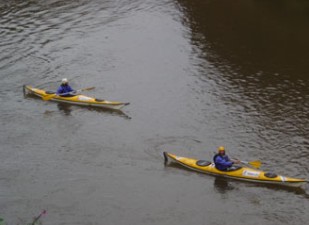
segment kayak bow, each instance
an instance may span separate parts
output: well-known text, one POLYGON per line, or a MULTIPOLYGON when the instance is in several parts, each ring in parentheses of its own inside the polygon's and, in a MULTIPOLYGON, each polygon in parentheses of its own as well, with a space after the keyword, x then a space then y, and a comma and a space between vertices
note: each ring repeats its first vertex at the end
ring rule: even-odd
POLYGON ((299 187, 308 182, 308 181, 304 179, 294 178, 278 175, 273 173, 269 173, 259 170, 247 167, 239 167, 238 169, 230 171, 221 171, 217 169, 213 163, 208 161, 202 160, 198 160, 191 158, 177 156, 170 153, 164 152, 163 155, 164 155, 165 163, 167 163, 169 159, 174 162, 192 170, 199 172, 213 175, 218 176, 228 177, 234 179, 247 181, 254 182, 283 185, 284 186, 299 187))

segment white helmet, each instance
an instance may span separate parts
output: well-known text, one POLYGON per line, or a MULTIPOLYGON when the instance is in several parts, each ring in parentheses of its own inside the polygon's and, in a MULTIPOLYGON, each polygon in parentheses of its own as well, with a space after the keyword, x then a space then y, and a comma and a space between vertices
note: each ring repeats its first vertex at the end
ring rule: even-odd
POLYGON ((64 84, 68 83, 68 79, 67 78, 63 78, 62 80, 62 84, 64 84))

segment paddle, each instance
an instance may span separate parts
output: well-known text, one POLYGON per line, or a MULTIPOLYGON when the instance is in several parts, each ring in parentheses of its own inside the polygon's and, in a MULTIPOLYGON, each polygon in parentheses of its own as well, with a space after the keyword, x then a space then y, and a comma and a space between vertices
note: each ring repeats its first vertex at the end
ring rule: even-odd
POLYGON ((258 161, 252 161, 248 162, 239 160, 241 163, 248 164, 258 169, 258 167, 259 169, 261 165, 261 161, 256 160, 258 161))
MULTIPOLYGON (((60 94, 59 96, 64 95, 65 95, 69 94, 83 91, 90 90, 94 89, 96 87, 88 87, 90 88, 86 88, 80 89, 76 91, 65 93, 60 94)), ((45 96, 42 96, 42 99, 45 101, 47 101, 51 99, 57 95, 55 92, 54 94, 50 94, 45 96)))

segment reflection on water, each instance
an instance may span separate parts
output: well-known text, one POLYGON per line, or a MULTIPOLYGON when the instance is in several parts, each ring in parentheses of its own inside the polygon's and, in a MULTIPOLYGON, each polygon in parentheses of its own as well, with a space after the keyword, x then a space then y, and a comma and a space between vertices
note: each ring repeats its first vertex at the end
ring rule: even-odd
POLYGON ((284 191, 289 193, 293 193, 297 195, 299 195, 309 200, 308 184, 301 187, 295 187, 283 186, 272 184, 263 184, 257 183, 256 182, 255 187, 261 188, 265 188, 270 189, 274 191, 284 191))
POLYGON ((199 119, 199 122, 209 126, 209 114, 216 110, 221 117, 221 121, 216 121, 215 127, 222 121, 219 126, 233 135, 234 139, 242 135, 247 137, 242 139, 236 145, 243 149, 251 148, 259 159, 267 161, 272 158, 272 164, 286 168, 292 173, 296 168, 304 174, 308 174, 309 166, 300 159, 309 155, 308 145, 309 107, 309 41, 309 22, 308 18, 309 8, 309 1, 270 1, 238 0, 234 1, 214 0, 205 1, 193 0, 178 0, 186 16, 184 21, 192 30, 191 42, 193 47, 192 62, 196 69, 197 84, 192 88, 200 102, 206 105, 203 118, 199 119), (224 108, 221 104, 217 110, 208 99, 208 93, 213 94, 215 101, 224 101, 224 108), (277 160, 272 154, 281 154, 283 159, 277 160), (291 161, 299 161, 291 166, 291 161))
POLYGON ((125 119, 133 119, 122 110, 118 110, 108 109, 98 107, 84 106, 79 106, 77 107, 81 107, 86 109, 90 111, 102 113, 108 114, 116 116, 119 116, 125 119))
POLYGON ((269 189, 275 191, 285 191, 289 193, 293 193, 297 195, 299 195, 307 199, 309 199, 308 188, 308 184, 301 187, 295 187, 283 186, 274 184, 260 183, 256 182, 252 182, 237 180, 230 179, 216 176, 214 182, 214 187, 216 191, 222 194, 226 194, 230 191, 235 189, 237 185, 241 186, 241 185, 245 184, 246 187, 263 188, 269 189))
MULTIPOLYGON (((196 45, 203 47, 203 52, 208 60, 216 64, 216 67, 226 71, 233 67, 235 77, 241 75, 257 74, 261 71, 266 71, 279 74, 281 78, 293 78, 297 77, 307 80, 309 53, 309 44, 307 40, 309 39, 309 22, 308 18, 309 6, 309 1, 288 1, 290 0, 274 1, 238 0, 234 1, 216 0, 201 1, 197 0, 179 0, 188 16, 193 32, 192 42, 196 45)), ((263 76, 267 79, 268 75, 263 76)))
POLYGON ((64 113, 64 115, 68 116, 71 115, 72 109, 72 105, 67 104, 63 103, 57 103, 57 106, 59 110, 60 111, 64 113))
MULTIPOLYGON (((76 110, 79 108, 85 109, 88 111, 96 112, 100 113, 107 114, 115 116, 119 116, 125 119, 132 119, 131 117, 121 110, 106 109, 104 108, 95 107, 79 105, 78 106, 70 104, 65 103, 61 103, 57 102, 57 107, 60 112, 64 113, 64 115, 69 116, 71 115, 75 108, 76 110)), ((37 99, 41 99, 41 98, 35 95, 31 94, 25 94, 24 92, 24 97, 26 98, 37 99)), ((52 113, 53 111, 46 110, 44 114, 47 115, 52 113)), ((51 102, 51 104, 55 104, 55 102, 51 102)))
POLYGON ((234 189, 235 189, 231 183, 231 181, 230 183, 227 179, 220 177, 215 177, 214 182, 214 187, 216 191, 222 194, 226 194, 225 193, 234 189))
POLYGON ((60 112, 62 112, 67 116, 71 115, 71 114, 73 110, 78 108, 82 108, 89 111, 112 115, 117 116, 123 117, 125 119, 131 119, 131 117, 127 115, 127 114, 120 110, 107 109, 103 108, 87 106, 78 105, 80 106, 74 106, 70 104, 62 103, 57 103, 57 106, 60 112))

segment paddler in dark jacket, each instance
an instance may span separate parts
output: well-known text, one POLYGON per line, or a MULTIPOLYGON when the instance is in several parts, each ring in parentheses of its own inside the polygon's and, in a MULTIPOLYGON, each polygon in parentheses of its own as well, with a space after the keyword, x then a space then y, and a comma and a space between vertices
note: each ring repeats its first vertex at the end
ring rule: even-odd
POLYGON ((61 84, 57 90, 56 94, 63 97, 68 97, 72 96, 72 92, 74 92, 74 91, 70 86, 68 83, 68 79, 67 78, 63 78, 61 84))
POLYGON ((215 164, 215 167, 219 170, 224 171, 233 170, 237 168, 235 167, 234 169, 233 164, 237 164, 241 162, 238 160, 234 160, 229 158, 225 153, 225 148, 222 146, 221 145, 218 149, 218 153, 213 157, 213 160, 215 164))

